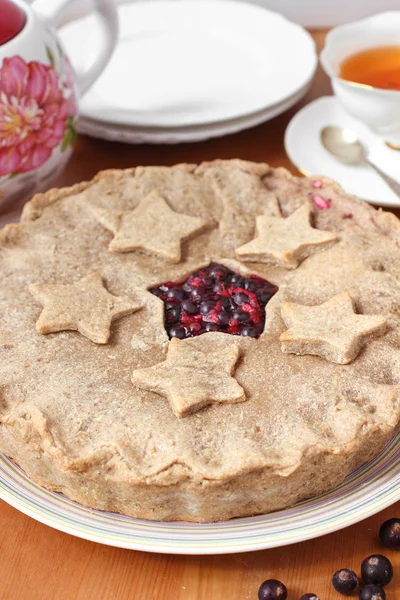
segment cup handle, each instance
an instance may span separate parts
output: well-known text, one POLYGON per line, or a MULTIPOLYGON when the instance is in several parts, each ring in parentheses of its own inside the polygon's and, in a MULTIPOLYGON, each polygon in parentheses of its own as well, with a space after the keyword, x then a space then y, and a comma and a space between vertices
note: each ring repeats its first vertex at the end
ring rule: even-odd
MULTIPOLYGON (((76 78, 78 90, 81 96, 83 95, 99 76, 107 64, 114 50, 118 37, 118 17, 116 7, 115 0, 94 0, 95 8, 100 17, 102 36, 101 44, 99 53, 93 64, 85 71, 76 70, 76 78)), ((66 7, 73 0, 36 0, 33 5, 33 9, 42 22, 48 26, 56 26, 66 7)))

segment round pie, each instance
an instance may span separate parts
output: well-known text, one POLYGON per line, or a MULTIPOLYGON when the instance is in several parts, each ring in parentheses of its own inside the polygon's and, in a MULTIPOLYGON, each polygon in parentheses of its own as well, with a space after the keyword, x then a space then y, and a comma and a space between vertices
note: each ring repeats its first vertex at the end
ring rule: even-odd
POLYGON ((326 178, 296 178, 283 169, 237 160, 207 163, 104 171, 92 181, 38 195, 24 209, 21 223, 7 225, 0 233, 0 449, 41 485, 64 494, 87 506, 153 520, 215 521, 276 510, 321 493, 339 484, 348 473, 378 454, 399 425, 400 332, 400 228, 398 219, 343 193, 339 186, 326 178))

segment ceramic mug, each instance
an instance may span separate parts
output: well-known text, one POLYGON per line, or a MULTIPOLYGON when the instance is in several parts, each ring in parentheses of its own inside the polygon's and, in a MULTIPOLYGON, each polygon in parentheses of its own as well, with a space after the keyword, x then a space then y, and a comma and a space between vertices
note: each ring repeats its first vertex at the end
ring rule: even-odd
POLYGON ((339 77, 340 66, 343 60, 350 55, 363 50, 380 46, 399 45, 400 17, 400 11, 391 11, 335 28, 328 34, 325 47, 321 54, 321 63, 326 73, 330 76, 334 92, 339 101, 349 113, 366 124, 386 142, 397 147, 400 143, 400 90, 386 90, 344 80, 339 77))
POLYGON ((0 199, 0 209, 17 199, 22 200, 41 190, 49 187, 65 165, 72 151, 76 137, 76 123, 78 115, 78 96, 86 91, 100 75, 111 56, 117 40, 118 23, 114 0, 95 0, 95 7, 100 18, 102 33, 102 40, 95 62, 84 72, 75 72, 59 41, 55 28, 70 0, 37 0, 31 7, 22 0, 0 0, 0 199))

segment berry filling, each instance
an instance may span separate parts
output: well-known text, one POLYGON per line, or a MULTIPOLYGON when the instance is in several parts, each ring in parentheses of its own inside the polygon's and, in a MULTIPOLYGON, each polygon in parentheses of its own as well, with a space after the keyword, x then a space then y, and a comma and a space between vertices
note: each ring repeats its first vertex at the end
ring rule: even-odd
POLYGON ((182 339, 203 334, 212 331, 217 331, 256 338, 260 336, 264 328, 265 320, 265 306, 278 290, 277 286, 255 275, 245 277, 220 264, 212 263, 209 266, 193 273, 186 280, 179 282, 167 282, 148 290, 164 301, 165 328, 170 338, 175 337, 182 339))

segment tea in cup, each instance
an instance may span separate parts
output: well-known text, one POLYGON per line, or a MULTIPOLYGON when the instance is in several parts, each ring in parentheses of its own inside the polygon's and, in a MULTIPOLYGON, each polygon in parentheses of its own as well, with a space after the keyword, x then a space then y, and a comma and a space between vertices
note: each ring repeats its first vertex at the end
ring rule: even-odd
POLYGON ((325 71, 330 77, 335 95, 347 111, 367 125, 387 143, 396 147, 400 145, 400 11, 392 11, 335 28, 328 34, 325 47, 321 55, 321 62, 325 71))

